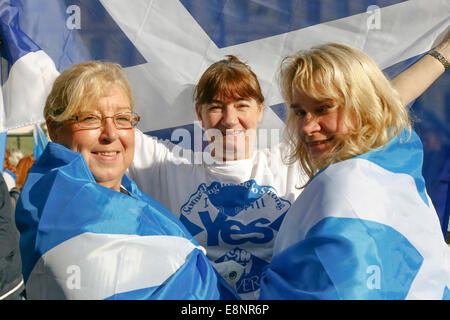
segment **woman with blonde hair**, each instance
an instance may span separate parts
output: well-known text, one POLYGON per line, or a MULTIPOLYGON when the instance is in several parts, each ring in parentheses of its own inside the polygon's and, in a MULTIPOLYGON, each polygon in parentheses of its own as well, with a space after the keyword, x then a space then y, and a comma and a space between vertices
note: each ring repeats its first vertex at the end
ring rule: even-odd
POLYGON ((294 151, 291 155, 291 160, 300 161, 310 178, 319 170, 333 163, 347 159, 367 152, 383 145, 396 136, 405 128, 411 128, 408 112, 402 103, 399 95, 392 87, 389 81, 371 58, 362 52, 345 45, 335 43, 300 52, 293 56, 285 59, 281 71, 281 86, 283 96, 291 111, 287 121, 287 130, 294 151), (302 105, 296 103, 304 97, 309 101, 313 100, 320 101, 321 106, 315 113, 327 114, 333 111, 337 111, 338 129, 328 135, 324 134, 319 138, 310 139, 308 133, 298 131, 298 121, 305 121, 306 112, 302 105))
POLYGON ((347 45, 332 43, 301 51, 285 59, 281 67, 281 88, 290 110, 288 128, 294 149, 290 160, 299 161, 308 173, 310 179, 284 219, 274 246, 274 257, 261 282, 261 299, 450 299, 450 249, 443 239, 437 214, 427 193, 422 175, 422 143, 412 128, 410 118, 397 93, 374 62, 364 53, 347 45))
MULTIPOLYGON (((285 160, 290 148, 284 141, 270 148, 263 148, 264 142, 260 139, 258 148, 255 137, 265 111, 264 98, 257 77, 248 64, 237 57, 229 55, 223 59, 215 62, 206 68, 195 87, 194 96, 195 111, 207 138, 209 145, 198 162, 177 152, 182 148, 168 140, 163 141, 136 130, 136 155, 128 173, 144 192, 158 200, 179 218, 199 243, 207 249, 208 257, 219 272, 236 290, 243 299, 258 299, 262 271, 272 259, 274 242, 278 235, 280 223, 302 190, 297 186, 305 184, 308 178, 299 163, 287 164, 285 160), (213 158, 210 162, 204 160, 213 158)), ((437 78, 443 73, 441 65, 428 55, 391 80, 399 91, 404 107, 416 98, 437 78)), ((182 146, 185 141, 191 142, 190 137, 183 136, 182 146)), ((438 46, 439 50, 448 44, 444 42, 438 46)))
POLYGON ((21 192, 16 211, 17 226, 22 235, 20 244, 27 299, 81 299, 85 300, 112 299, 219 299, 226 288, 205 256, 204 251, 175 217, 157 201, 142 193, 125 173, 134 156, 134 129, 140 118, 135 114, 130 86, 119 65, 107 62, 91 61, 74 65, 63 72, 56 80, 46 102, 44 113, 51 141, 31 169, 21 192))

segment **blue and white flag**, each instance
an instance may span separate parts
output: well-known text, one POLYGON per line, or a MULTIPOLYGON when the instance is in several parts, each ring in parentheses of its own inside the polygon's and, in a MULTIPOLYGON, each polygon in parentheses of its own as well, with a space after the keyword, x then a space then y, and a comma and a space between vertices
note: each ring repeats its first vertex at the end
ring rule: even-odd
POLYGON ((37 160, 43 152, 48 142, 47 138, 41 127, 39 125, 35 124, 33 127, 33 157, 36 161, 37 160))
POLYGON ((401 135, 377 150, 332 165, 315 175, 288 212, 280 228, 279 235, 275 243, 273 260, 266 270, 261 283, 261 299, 268 299, 441 299, 450 299, 450 248, 444 241, 440 232, 440 224, 432 203, 427 194, 421 171, 422 167, 422 144, 414 131, 411 138, 407 143, 408 134, 405 130, 401 135))
MULTIPOLYGON (((233 54, 250 65, 260 79, 266 107, 261 129, 284 129, 285 110, 276 79, 281 58, 298 50, 326 42, 342 42, 361 49, 372 57, 382 69, 390 68, 390 76, 397 74, 440 41, 450 23, 450 5, 448 0, 363 0, 353 1, 314 0, 167 0, 163 1, 81 0, 0 0, 0 30, 3 44, 0 49, 3 59, 2 85, 5 105, 0 114, 0 131, 43 122, 42 109, 53 80, 60 72, 74 63, 94 59, 115 61, 123 65, 132 85, 137 111, 142 117, 139 127, 143 132, 170 139, 173 130, 181 127, 193 131, 193 123, 196 118, 192 99, 193 87, 208 66, 228 54, 233 54)), ((425 143, 425 178, 441 220, 442 230, 446 231, 450 211, 449 188, 450 175, 449 166, 450 158, 446 150, 450 150, 449 77, 447 72, 412 108, 423 120, 418 131, 425 143)), ((271 145, 278 142, 275 134, 270 141, 264 141, 261 145, 271 145)))
POLYGON ((200 247, 177 219, 158 202, 140 192, 134 183, 124 175, 122 184, 129 194, 115 191, 97 184, 82 155, 55 143, 50 143, 31 169, 18 201, 16 212, 16 223, 21 234, 20 244, 27 295, 29 299, 214 299, 224 298, 232 299, 234 295, 221 277, 217 275, 204 253, 204 249, 200 247))

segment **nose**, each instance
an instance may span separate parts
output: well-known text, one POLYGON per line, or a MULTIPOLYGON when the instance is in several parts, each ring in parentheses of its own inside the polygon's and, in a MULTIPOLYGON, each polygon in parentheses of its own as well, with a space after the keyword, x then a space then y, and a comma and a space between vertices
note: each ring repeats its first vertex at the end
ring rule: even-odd
POLYGON ((313 116, 309 113, 304 116, 304 118, 299 120, 299 124, 298 125, 301 133, 302 133, 307 136, 311 136, 312 135, 316 132, 320 131, 321 127, 318 118, 313 116))
POLYGON ((102 142, 107 143, 111 142, 118 138, 118 134, 117 129, 111 117, 108 117, 104 119, 104 123, 102 127, 101 128, 101 133, 100 138, 102 142))
POLYGON ((238 115, 234 107, 230 105, 227 105, 224 110, 223 112, 222 123, 225 127, 230 128, 231 128, 237 124, 239 123, 238 115))

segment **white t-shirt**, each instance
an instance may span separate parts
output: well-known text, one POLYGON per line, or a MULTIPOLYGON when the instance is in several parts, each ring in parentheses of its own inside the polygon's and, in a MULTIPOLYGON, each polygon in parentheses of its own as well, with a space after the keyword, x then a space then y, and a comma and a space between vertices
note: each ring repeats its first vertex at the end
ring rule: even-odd
POLYGON ((140 189, 160 202, 179 218, 199 243, 206 248, 208 257, 219 272, 237 291, 243 299, 257 299, 259 295, 259 285, 262 269, 271 261, 274 241, 283 217, 301 191, 298 187, 306 181, 298 166, 284 164, 283 159, 287 146, 282 144, 275 148, 258 151, 249 159, 216 163, 189 159, 181 153, 178 147, 169 141, 162 141, 136 130, 135 158, 127 173, 136 182, 140 189))

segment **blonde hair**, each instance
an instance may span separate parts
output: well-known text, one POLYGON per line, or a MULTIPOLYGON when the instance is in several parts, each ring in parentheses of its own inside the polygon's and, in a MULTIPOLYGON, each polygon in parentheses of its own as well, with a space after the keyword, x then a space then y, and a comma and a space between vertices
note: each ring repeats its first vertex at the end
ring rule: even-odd
POLYGON ((79 112, 90 111, 95 108, 98 100, 104 96, 116 85, 122 88, 130 100, 130 106, 133 110, 133 102, 130 85, 128 81, 122 72, 122 67, 118 64, 109 62, 95 61, 89 61, 76 64, 63 71, 54 82, 52 89, 46 101, 44 109, 44 119, 52 121, 56 123, 61 123, 70 118, 79 112))
POLYGON ((343 110, 343 124, 351 130, 344 136, 336 135, 336 144, 327 157, 319 162, 311 159, 298 137, 296 114, 290 109, 286 127, 290 142, 293 148, 290 158, 291 162, 299 161, 310 178, 320 170, 329 165, 349 158, 357 156, 382 146, 398 134, 405 128, 412 129, 408 113, 402 103, 398 94, 393 88, 389 81, 371 58, 361 51, 346 45, 335 43, 331 43, 300 51, 293 55, 285 58, 282 62, 280 72, 280 83, 282 94, 288 106, 292 104, 294 90, 299 90, 311 98, 318 100, 330 100, 343 110))
POLYGON ((21 158, 22 159, 24 155, 23 154, 23 152, 16 148, 11 148, 9 151, 9 155, 8 159, 12 166, 17 166, 21 158))

